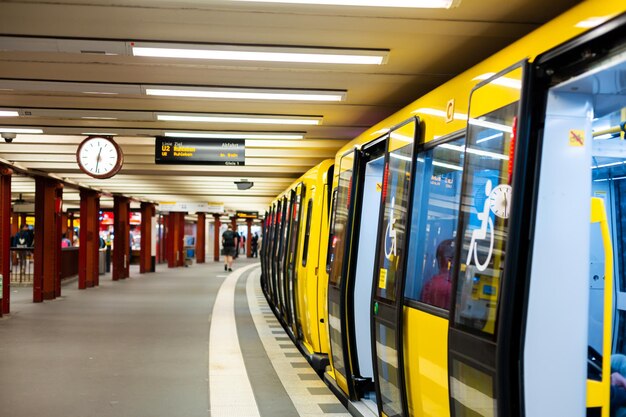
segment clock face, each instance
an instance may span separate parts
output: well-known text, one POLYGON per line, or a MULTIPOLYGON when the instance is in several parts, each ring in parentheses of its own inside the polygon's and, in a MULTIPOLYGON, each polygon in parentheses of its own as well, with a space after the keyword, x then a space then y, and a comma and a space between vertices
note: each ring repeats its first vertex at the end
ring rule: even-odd
POLYGON ((77 151, 77 162, 82 171, 93 177, 102 179, 111 177, 117 173, 121 168, 123 160, 123 156, 120 148, 111 138, 94 136, 86 138, 80 145, 77 151))
POLYGON ((512 189, 510 185, 506 184, 500 184, 494 188, 489 195, 489 205, 492 212, 497 216, 504 219, 508 218, 510 213, 511 201, 512 189))

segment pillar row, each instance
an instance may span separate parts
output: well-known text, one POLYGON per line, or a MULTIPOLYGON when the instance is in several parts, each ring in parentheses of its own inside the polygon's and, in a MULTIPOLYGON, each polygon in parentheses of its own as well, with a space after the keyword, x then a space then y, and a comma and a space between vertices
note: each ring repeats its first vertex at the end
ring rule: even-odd
POLYGON ((172 212, 167 215, 167 227, 166 231, 167 247, 167 253, 168 267, 171 268, 182 266, 184 265, 183 239, 184 237, 184 219, 185 213, 179 212, 172 212))

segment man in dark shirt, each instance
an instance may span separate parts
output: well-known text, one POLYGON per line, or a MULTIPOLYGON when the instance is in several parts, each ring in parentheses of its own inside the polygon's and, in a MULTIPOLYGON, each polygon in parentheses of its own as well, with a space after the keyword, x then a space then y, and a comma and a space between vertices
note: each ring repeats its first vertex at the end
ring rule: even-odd
POLYGON ((224 270, 232 271, 233 258, 236 253, 236 244, 235 239, 236 233, 232 230, 232 226, 228 224, 228 229, 222 233, 222 242, 223 252, 225 259, 224 270))

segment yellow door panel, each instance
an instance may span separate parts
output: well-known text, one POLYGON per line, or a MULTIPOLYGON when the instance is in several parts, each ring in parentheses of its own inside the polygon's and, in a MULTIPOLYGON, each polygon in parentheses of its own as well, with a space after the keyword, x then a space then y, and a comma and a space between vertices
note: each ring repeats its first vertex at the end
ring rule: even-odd
POLYGON ((413 308, 404 307, 404 326, 403 330, 404 350, 404 359, 406 383, 407 400, 410 416, 446 417, 450 415, 449 407, 448 382, 448 363, 447 359, 448 343, 448 320, 413 308))

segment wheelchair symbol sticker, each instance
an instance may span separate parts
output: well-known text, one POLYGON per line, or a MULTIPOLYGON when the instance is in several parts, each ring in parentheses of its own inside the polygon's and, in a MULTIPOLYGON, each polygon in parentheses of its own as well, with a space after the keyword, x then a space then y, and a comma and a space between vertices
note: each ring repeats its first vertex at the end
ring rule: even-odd
MULTIPOLYGON (((477 269, 482 272, 486 270, 490 262, 493 253, 494 241, 494 228, 493 221, 490 215, 491 207, 491 202, 488 197, 484 202, 483 211, 477 214, 478 220, 482 222, 480 228, 473 230, 471 237, 466 265, 470 265, 473 259, 477 269), (480 241, 485 241, 488 240, 488 250, 486 258, 482 264, 479 260, 478 253, 478 246, 480 241)), ((485 187, 485 196, 489 197, 492 192, 492 184, 491 180, 487 180, 485 187)), ((487 244, 487 241, 482 244, 487 244)))
POLYGON ((394 216, 395 196, 391 199, 390 210, 390 215, 388 224, 386 230, 385 234, 384 245, 385 255, 387 259, 392 260, 396 255, 396 231, 394 227, 396 222, 394 216), (388 248, 388 242, 390 243, 388 248))

